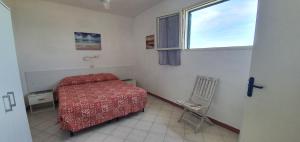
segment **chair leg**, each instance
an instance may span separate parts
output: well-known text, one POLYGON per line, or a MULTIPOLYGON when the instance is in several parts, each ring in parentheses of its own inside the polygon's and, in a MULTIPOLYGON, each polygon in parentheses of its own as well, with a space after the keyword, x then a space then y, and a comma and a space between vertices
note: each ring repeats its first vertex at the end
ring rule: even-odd
POLYGON ((201 129, 205 119, 206 118, 202 117, 200 123, 196 126, 195 131, 195 133, 199 132, 200 128, 201 129))
POLYGON ((185 108, 178 121, 179 122, 181 122, 183 118, 185 113, 186 113, 186 109, 185 108))
POLYGON ((214 123, 207 117, 205 117, 206 122, 210 123, 208 124, 210 125, 214 125, 214 123))

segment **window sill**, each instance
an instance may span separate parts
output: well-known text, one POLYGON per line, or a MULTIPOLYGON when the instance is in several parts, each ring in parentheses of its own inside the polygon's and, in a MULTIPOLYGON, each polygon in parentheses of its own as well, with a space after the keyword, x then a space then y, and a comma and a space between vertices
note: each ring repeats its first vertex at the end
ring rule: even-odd
POLYGON ((254 47, 252 46, 234 46, 232 47, 219 47, 203 48, 187 49, 183 49, 183 51, 221 51, 236 50, 250 50, 254 47))
POLYGON ((182 48, 155 48, 155 50, 160 51, 173 50, 182 50, 182 48))

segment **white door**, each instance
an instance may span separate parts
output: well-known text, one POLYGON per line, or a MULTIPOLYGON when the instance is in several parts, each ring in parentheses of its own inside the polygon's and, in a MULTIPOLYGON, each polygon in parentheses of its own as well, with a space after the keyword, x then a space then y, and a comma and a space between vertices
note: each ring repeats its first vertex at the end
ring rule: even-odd
POLYGON ((300 142, 300 0, 259 0, 258 11, 258 15, 256 33, 252 59, 251 71, 250 75, 256 78, 256 84, 264 86, 264 89, 254 89, 253 95, 251 98, 247 96, 243 124, 241 131, 240 142, 300 142))
POLYGON ((19 72, 14 42, 12 25, 10 12, 8 8, 6 7, 0 2, 0 126, 1 124, 0 131, 0 142, 31 142, 31 136, 25 109, 23 94, 21 87, 20 77, 19 72))

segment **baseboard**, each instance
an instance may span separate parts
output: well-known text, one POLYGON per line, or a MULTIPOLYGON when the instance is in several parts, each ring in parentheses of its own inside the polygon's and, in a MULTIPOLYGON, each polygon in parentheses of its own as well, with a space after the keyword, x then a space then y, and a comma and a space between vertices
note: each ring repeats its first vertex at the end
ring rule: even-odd
MULTIPOLYGON (((217 120, 210 117, 209 118, 213 123, 222 127, 238 134, 240 133, 240 130, 229 125, 217 120)), ((163 101, 171 104, 177 107, 182 108, 183 108, 183 107, 174 102, 159 96, 150 92, 148 92, 148 94, 157 98, 163 101)))

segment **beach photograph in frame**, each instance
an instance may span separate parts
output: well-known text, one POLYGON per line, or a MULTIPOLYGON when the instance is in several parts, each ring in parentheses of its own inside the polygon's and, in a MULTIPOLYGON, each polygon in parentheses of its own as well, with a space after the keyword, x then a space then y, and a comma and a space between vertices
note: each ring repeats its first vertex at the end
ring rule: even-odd
POLYGON ((75 42, 76 50, 100 50, 102 49, 101 44, 101 34, 97 33, 92 33, 78 32, 74 32, 75 38, 75 42))

